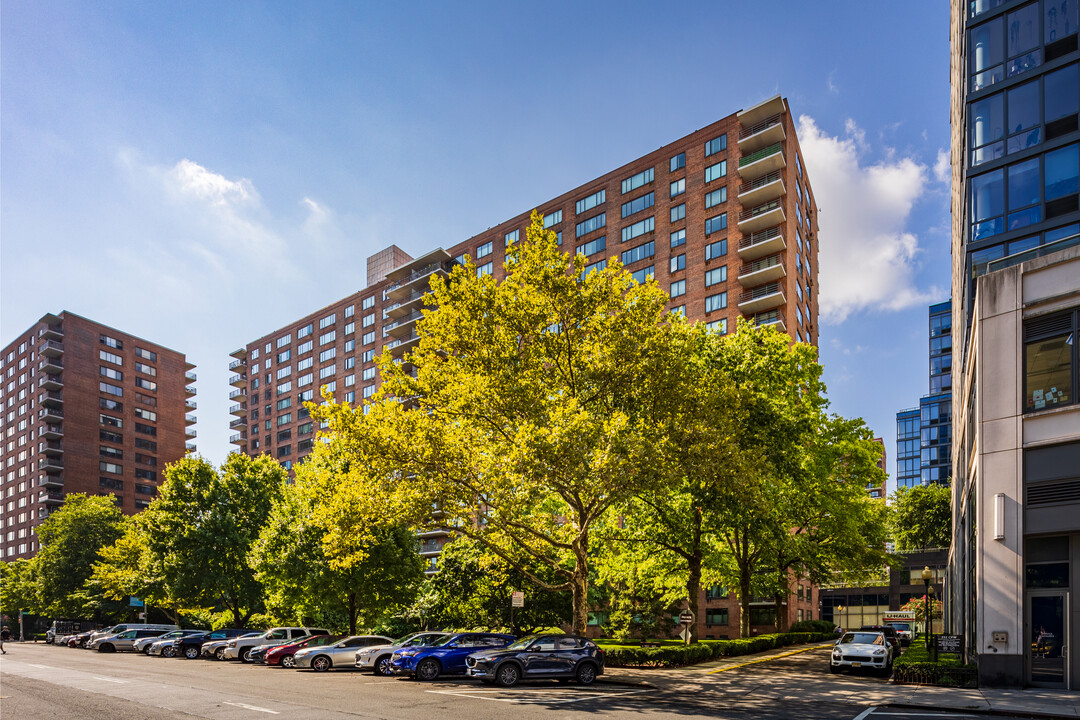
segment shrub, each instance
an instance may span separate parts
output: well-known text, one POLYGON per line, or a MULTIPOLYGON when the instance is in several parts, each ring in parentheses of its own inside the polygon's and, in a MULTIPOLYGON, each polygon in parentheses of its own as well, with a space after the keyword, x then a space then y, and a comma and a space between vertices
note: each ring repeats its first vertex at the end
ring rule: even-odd
POLYGON ((732 657, 756 653, 787 646, 832 639, 833 633, 792 633, 774 634, 730 640, 708 640, 690 646, 676 645, 667 645, 655 648, 644 648, 634 645, 600 643, 605 652, 605 664, 611 667, 672 667, 697 663, 723 657, 732 657))
POLYGON ((977 665, 965 663, 962 658, 952 655, 940 655, 935 662, 923 644, 916 639, 894 663, 893 682, 899 684, 925 684, 952 687, 978 687, 977 665))
POLYGON ((824 620, 805 620, 794 623, 789 629, 789 632, 796 633, 802 632, 819 633, 833 633, 835 629, 835 625, 832 621, 824 620))

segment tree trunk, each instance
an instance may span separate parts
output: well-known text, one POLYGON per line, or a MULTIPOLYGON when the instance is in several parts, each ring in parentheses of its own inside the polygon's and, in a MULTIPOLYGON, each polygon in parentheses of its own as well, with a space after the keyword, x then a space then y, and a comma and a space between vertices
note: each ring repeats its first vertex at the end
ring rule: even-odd
POLYGON ((741 637, 745 638, 750 637, 751 627, 750 619, 751 583, 751 576, 749 564, 743 560, 740 564, 739 591, 740 613, 740 631, 741 637))
POLYGON ((690 556, 687 560, 688 572, 686 588, 688 601, 688 610, 694 615, 694 620, 690 626, 690 643, 695 643, 699 641, 699 599, 701 588, 702 553, 701 546, 701 514, 700 509, 696 509, 694 515, 695 526, 694 531, 694 541, 690 556))
POLYGON ((356 597, 355 593, 348 593, 349 635, 357 635, 357 630, 356 628, 357 622, 358 609, 356 603, 356 597))
POLYGON ((774 594, 774 628, 775 632, 779 633, 783 631, 783 599, 787 593, 783 594, 778 592, 774 594))
POLYGON ((571 580, 573 594, 572 603, 573 610, 572 625, 572 633, 583 637, 586 633, 588 620, 588 529, 582 529, 572 543, 572 548, 575 559, 575 565, 571 580))

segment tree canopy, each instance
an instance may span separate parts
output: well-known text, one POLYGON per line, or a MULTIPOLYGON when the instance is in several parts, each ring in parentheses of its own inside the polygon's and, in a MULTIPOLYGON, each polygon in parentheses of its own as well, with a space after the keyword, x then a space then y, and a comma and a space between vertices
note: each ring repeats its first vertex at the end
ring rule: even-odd
POLYGON ((890 530, 898 552, 907 552, 930 548, 947 548, 951 542, 951 492, 947 486, 932 484, 897 489, 892 496, 889 517, 890 530))

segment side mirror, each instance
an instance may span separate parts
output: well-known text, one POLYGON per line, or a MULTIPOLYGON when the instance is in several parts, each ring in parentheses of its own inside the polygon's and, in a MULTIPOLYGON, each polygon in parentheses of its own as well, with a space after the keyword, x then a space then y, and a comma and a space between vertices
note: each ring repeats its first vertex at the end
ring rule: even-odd
POLYGON ((529 652, 539 652, 540 650, 539 646, 535 645, 532 645, 527 648, 528 653, 529 652))

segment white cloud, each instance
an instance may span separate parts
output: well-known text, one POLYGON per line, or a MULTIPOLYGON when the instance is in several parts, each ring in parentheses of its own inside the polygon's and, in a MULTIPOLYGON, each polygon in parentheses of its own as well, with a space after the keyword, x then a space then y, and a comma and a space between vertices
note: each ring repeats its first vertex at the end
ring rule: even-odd
POLYGON ((227 205, 236 205, 259 202, 259 196, 248 179, 230 180, 219 174, 212 172, 190 160, 182 159, 168 173, 168 177, 176 190, 183 194, 218 206, 227 205))
POLYGON ((933 169, 934 178, 939 182, 946 184, 951 184, 951 161, 948 152, 943 149, 939 149, 933 169))
POLYGON ((918 290, 915 281, 916 260, 920 253, 918 238, 906 227, 913 205, 924 193, 928 180, 928 168, 911 157, 896 158, 892 153, 884 162, 863 166, 859 158, 868 148, 863 130, 852 120, 847 120, 844 137, 829 136, 819 128, 812 117, 804 115, 799 118, 798 136, 819 207, 819 304, 823 321, 832 324, 843 322, 851 313, 866 310, 898 310, 930 301, 934 294, 918 290))

